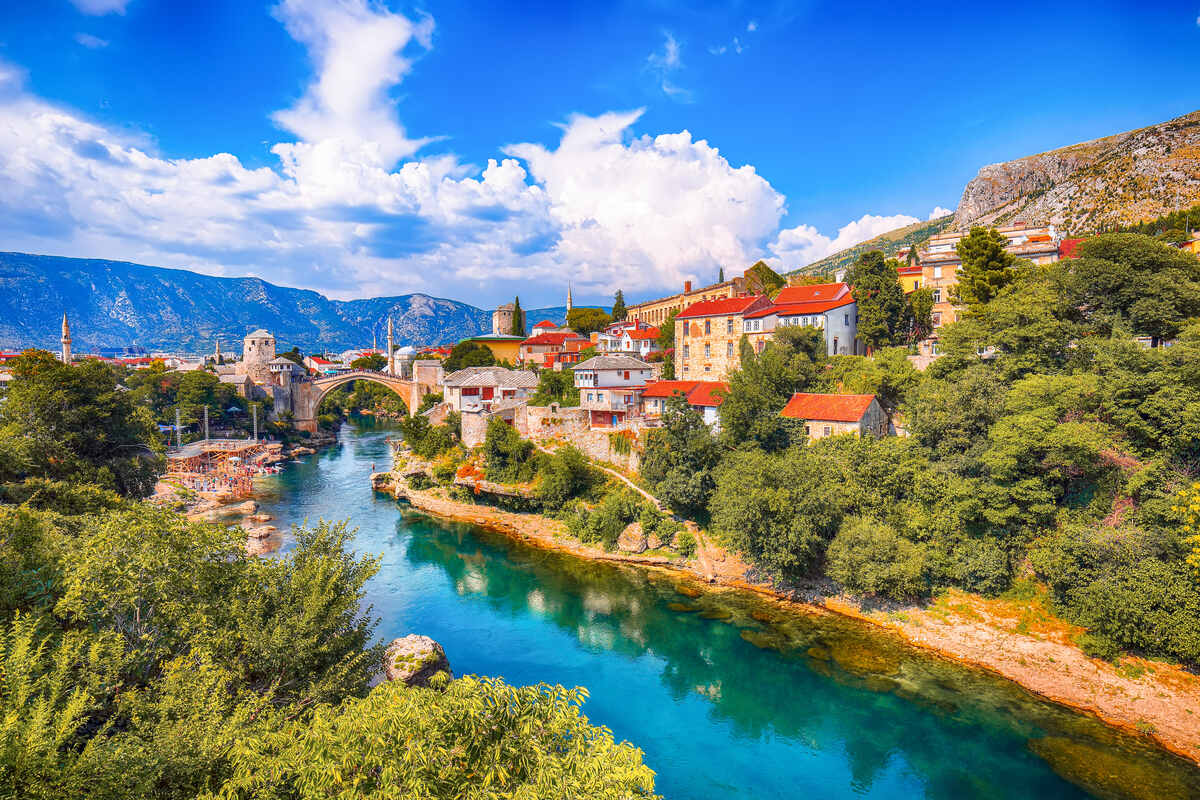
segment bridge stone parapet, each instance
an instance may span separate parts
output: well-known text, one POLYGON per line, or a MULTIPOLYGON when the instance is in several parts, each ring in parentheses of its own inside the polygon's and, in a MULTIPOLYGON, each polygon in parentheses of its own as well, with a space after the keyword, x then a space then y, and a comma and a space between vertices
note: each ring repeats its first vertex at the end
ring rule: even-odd
POLYGON ((293 384, 291 388, 291 410, 295 426, 299 429, 315 433, 317 426, 317 411, 322 401, 331 390, 348 383, 363 380, 381 385, 393 391, 403 399, 410 415, 416 412, 423 396, 440 391, 441 368, 439 364, 437 369, 427 368, 414 371, 415 379, 407 379, 381 371, 367 370, 352 370, 293 384))

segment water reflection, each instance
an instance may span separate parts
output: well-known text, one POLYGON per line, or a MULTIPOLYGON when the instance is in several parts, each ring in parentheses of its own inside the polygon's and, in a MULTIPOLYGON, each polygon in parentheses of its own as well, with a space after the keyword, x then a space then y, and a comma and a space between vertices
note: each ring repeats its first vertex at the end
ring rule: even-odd
POLYGON ((364 427, 343 430, 343 445, 297 463, 266 483, 274 495, 262 503, 281 529, 305 519, 349 519, 358 529, 355 548, 382 556, 381 572, 367 587, 384 639, 417 631, 441 641, 456 671, 499 675, 514 683, 552 682, 589 687, 588 717, 643 747, 662 793, 676 800, 720 798, 1023 798, 1200 798, 1197 770, 1135 739, 1119 735, 1091 719, 1040 701, 1011 683, 918 652, 867 626, 837 617, 788 614, 768 600, 744 594, 698 592, 669 575, 591 563, 514 544, 502 536, 410 513, 368 487, 370 466, 388 463, 383 433, 364 427))
POLYGON ((1200 797, 1196 770, 1088 718, 1042 702, 1008 682, 917 651, 857 622, 823 614, 795 615, 766 599, 731 591, 687 597, 675 576, 591 562, 516 545, 501 536, 406 513, 405 526, 420 532, 407 539, 406 557, 414 567, 434 566, 445 572, 459 593, 485 600, 492 611, 514 618, 535 614, 567 632, 588 652, 660 659, 659 679, 674 700, 702 697, 712 718, 731 724, 737 738, 762 741, 783 739, 813 751, 843 753, 855 793, 867 794, 881 776, 898 769, 918 775, 926 798, 1087 796, 1049 774, 1046 764, 1102 798, 1200 797))

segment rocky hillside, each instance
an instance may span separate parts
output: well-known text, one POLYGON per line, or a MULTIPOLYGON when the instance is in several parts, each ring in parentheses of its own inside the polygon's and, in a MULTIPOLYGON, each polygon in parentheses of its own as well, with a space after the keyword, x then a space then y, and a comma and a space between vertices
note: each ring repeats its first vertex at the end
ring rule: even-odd
POLYGON ((956 228, 976 224, 999 225, 1022 221, 1032 224, 1052 224, 1077 234, 1134 223, 1200 202, 1200 110, 1164 123, 982 168, 966 187, 953 219, 956 228))
MULTIPOLYGON (((273 332, 284 350, 296 344, 303 350, 340 350, 371 344, 373 333, 382 346, 389 313, 395 322, 399 345, 448 344, 469 335, 490 332, 490 311, 456 301, 420 294, 335 302, 314 291, 281 287, 256 278, 221 278, 185 271, 94 259, 78 259, 0 252, 0 350, 34 346, 58 348, 62 313, 69 315, 76 352, 102 351, 136 346, 149 350, 210 352, 218 336, 226 350, 237 350, 245 333, 261 326, 273 332)), ((530 309, 530 320, 548 319, 562 324, 566 309, 530 309)))
POLYGON ((899 250, 924 243, 932 236, 945 230, 953 219, 950 214, 933 220, 918 222, 888 232, 788 273, 821 276, 833 276, 836 271, 849 267, 862 254, 871 250, 880 250, 888 257, 894 257, 899 250))

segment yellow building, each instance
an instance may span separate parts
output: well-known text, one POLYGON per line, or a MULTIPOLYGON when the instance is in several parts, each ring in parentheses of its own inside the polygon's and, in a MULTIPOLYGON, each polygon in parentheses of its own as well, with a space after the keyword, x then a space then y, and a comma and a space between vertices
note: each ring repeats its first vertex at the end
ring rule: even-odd
POLYGON ((498 362, 506 362, 516 365, 519 361, 520 347, 525 338, 521 336, 501 335, 492 334, 473 337, 465 340, 488 348, 498 362))
MULTIPOLYGON (((919 345, 921 355, 932 356, 937 355, 937 329, 958 319, 959 308, 951 300, 951 289, 958 284, 957 271, 961 264, 956 247, 969 232, 959 231, 939 234, 932 237, 921 255, 921 286, 931 290, 933 297, 932 319, 935 333, 919 345)), ((1018 258, 1040 264, 1048 264, 1059 260, 1059 244, 1061 240, 1054 227, 1029 227, 1023 223, 994 229, 1006 239, 1005 250, 1018 258)))
POLYGON ((673 312, 678 312, 696 303, 700 302, 738 297, 746 292, 746 282, 744 277, 737 277, 731 280, 693 290, 691 281, 685 281, 682 292, 671 296, 641 303, 627 307, 626 321, 632 322, 639 321, 655 326, 663 324, 673 312))
POLYGON ((1200 255, 1200 232, 1191 232, 1191 239, 1180 246, 1182 250, 1195 254, 1200 255))

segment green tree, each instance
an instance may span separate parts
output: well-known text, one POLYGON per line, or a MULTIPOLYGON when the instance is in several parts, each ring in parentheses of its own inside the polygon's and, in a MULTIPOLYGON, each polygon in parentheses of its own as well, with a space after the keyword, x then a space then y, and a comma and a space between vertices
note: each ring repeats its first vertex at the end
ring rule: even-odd
POLYGON ((379 354, 371 353, 353 360, 350 364, 351 369, 362 370, 380 371, 386 366, 387 360, 383 355, 379 354))
POLYGON ((680 310, 677 309, 670 312, 665 320, 659 327, 659 335, 657 341, 658 349, 665 351, 673 349, 675 345, 675 320, 680 310))
POLYGON ((539 383, 534 395, 530 398, 529 405, 545 406, 555 402, 565 406, 576 406, 579 402, 579 390, 574 384, 574 374, 569 370, 557 370, 545 369, 539 375, 539 383))
POLYGON ((761 352, 754 352, 746 340, 742 339, 740 367, 729 375, 730 392, 718 410, 721 426, 721 436, 730 448, 753 444, 768 451, 776 451, 803 440, 803 429, 796 421, 783 418, 779 414, 795 392, 806 390, 817 378, 821 366, 827 361, 822 333, 812 327, 792 326, 778 330, 761 352))
POLYGON ((31 350, 11 362, 13 378, 4 402, 0 404, 0 442, 9 452, 0 462, 0 468, 7 468, 7 474, 0 474, 0 481, 9 482, 35 477, 95 484, 130 496, 141 497, 151 494, 161 468, 162 444, 149 409, 135 407, 127 391, 118 384, 116 371, 96 359, 65 366, 48 352, 31 350))
POLYGON ((723 267, 719 267, 718 283, 724 283, 725 281, 724 271, 723 267))
POLYGON ((927 592, 925 551, 921 546, 904 538, 889 526, 874 520, 862 518, 852 518, 845 521, 828 546, 828 575, 855 594, 878 596, 900 601, 913 600, 927 592))
POLYGON ((922 373, 916 370, 908 359, 906 348, 896 347, 878 350, 872 357, 856 356, 837 356, 831 359, 829 368, 821 378, 822 390, 833 393, 874 394, 890 419, 906 401, 909 394, 921 383, 922 373))
POLYGON ((885 258, 879 250, 872 250, 859 257, 846 276, 846 281, 851 287, 857 306, 858 320, 857 324, 858 338, 872 349, 898 344, 907 339, 909 310, 898 274, 899 261, 885 258))
POLYGON ((715 470, 721 458, 720 446, 700 414, 691 408, 684 397, 677 395, 668 400, 662 419, 664 426, 649 433, 641 463, 641 475, 654 487, 658 496, 678 513, 694 518, 706 515, 708 501, 715 483, 715 470))
POLYGON ((627 313, 623 291, 618 289, 615 294, 611 317, 613 321, 620 321, 624 320, 627 313))
POLYGON ((587 336, 594 332, 601 330, 614 321, 612 317, 599 308, 574 308, 568 313, 567 326, 581 336, 587 336))
POLYGON ((957 271, 958 283, 951 291, 954 301, 970 308, 988 302, 1013 280, 1011 269, 1017 259, 1006 250, 1007 240, 994 229, 974 225, 966 237, 962 238, 955 247, 962 264, 957 271))
POLYGON ((903 343, 912 344, 927 338, 933 331, 932 311, 933 305, 933 298, 932 291, 927 288, 917 288, 907 296, 908 312, 908 328, 903 343))
POLYGON ((280 357, 286 358, 303 367, 304 365, 304 356, 299 350, 298 346, 294 346, 291 350, 279 353, 280 357))
POLYGON ((453 347, 450 354, 443 363, 444 370, 447 374, 470 366, 490 366, 496 364, 494 354, 484 345, 467 340, 463 340, 453 347))
POLYGON ((257 741, 240 741, 232 754, 233 775, 217 796, 223 800, 316 800, 339 795, 371 800, 399 797, 417 797, 449 800, 466 797, 493 800, 514 797, 582 797, 602 799, 653 798, 653 772, 643 764, 641 751, 627 744, 616 744, 610 731, 590 725, 580 710, 587 690, 545 685, 512 688, 499 679, 468 676, 437 688, 411 688, 384 683, 365 698, 351 701, 310 721, 288 723, 257 741))
POLYGON ((525 317, 520 305, 519 296, 514 298, 514 304, 512 324, 510 335, 525 337, 526 333, 525 317))
POLYGON ((498 417, 492 417, 487 424, 483 449, 488 480, 500 483, 518 483, 531 481, 535 472, 535 466, 532 462, 534 447, 532 442, 522 438, 515 428, 498 417))

